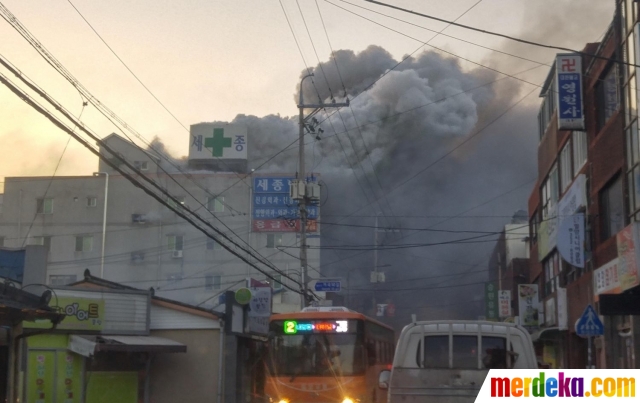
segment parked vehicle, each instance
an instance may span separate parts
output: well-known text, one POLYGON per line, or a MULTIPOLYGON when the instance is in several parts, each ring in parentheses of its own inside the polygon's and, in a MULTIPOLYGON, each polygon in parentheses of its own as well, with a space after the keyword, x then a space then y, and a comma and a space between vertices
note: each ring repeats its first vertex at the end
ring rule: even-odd
POLYGON ((510 323, 478 321, 426 321, 413 323, 403 328, 398 341, 391 371, 381 371, 379 378, 379 387, 388 392, 388 403, 457 403, 474 402, 489 369, 502 369, 506 368, 529 369, 538 367, 533 344, 530 335, 523 327, 510 323))

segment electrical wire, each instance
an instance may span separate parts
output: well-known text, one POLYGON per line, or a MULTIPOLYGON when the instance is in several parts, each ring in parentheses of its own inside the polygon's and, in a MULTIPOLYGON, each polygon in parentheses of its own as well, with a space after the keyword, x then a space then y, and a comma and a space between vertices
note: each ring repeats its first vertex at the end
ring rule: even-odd
POLYGON ((550 49, 559 50, 608 61, 624 65, 635 67, 640 67, 640 65, 598 55, 576 50, 570 48, 536 42, 515 37, 508 35, 486 30, 458 23, 430 15, 417 12, 392 5, 383 3, 375 0, 365 0, 367 2, 394 9, 433 20, 446 23, 462 28, 494 36, 496 36, 513 41, 534 46, 550 49))
MULTIPOLYGON (((91 151, 98 156, 109 166, 124 176, 137 187, 162 204, 166 206, 207 236, 219 242, 214 236, 210 234, 184 213, 171 205, 126 172, 108 158, 103 155, 90 144, 76 134, 60 120, 39 104, 2 74, 0 77, 0 81, 19 97, 41 114, 48 118, 56 126, 69 134, 91 151)), ((154 185, 155 183, 148 178, 125 160, 120 157, 111 148, 90 132, 83 126, 79 126, 82 130, 116 158, 120 159, 125 165, 134 172, 138 173, 138 176, 154 185)), ((53 105, 64 114, 67 119, 76 122, 59 104, 24 78, 20 77, 23 82, 53 105)), ((221 243, 223 247, 250 266, 272 279, 272 276, 264 272, 264 270, 225 244, 221 243)), ((254 258, 256 257, 232 241, 229 241, 237 247, 254 258)), ((180 203, 161 188, 156 185, 159 191, 170 197, 177 203, 180 203)), ((205 221, 214 231, 219 233, 219 231, 205 221)), ((301 291, 289 287, 294 292, 301 293, 301 291)), ((283 276, 289 278, 285 273, 283 276)))

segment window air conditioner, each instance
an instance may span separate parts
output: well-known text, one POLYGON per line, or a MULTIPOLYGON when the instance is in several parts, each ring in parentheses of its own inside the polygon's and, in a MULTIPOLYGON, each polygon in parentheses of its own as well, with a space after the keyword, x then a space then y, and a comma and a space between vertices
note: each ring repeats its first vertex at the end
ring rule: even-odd
POLYGON ((183 257, 183 251, 181 250, 175 250, 174 252, 173 250, 172 258, 177 259, 179 259, 183 257))
POLYGON ((132 222, 138 224, 145 224, 146 220, 144 215, 140 214, 132 214, 132 222))

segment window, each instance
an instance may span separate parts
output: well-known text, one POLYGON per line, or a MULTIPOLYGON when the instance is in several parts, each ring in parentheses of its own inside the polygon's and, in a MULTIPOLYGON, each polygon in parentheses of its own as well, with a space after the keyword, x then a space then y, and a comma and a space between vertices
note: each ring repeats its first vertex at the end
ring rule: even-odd
POLYGON ((549 175, 543 183, 541 190, 542 212, 542 220, 549 218, 549 216, 558 199, 558 172, 557 167, 555 163, 551 170, 549 175))
POLYGON ((205 278, 205 290, 217 290, 221 288, 221 276, 219 275, 206 275, 205 278))
MULTIPOLYGON (((422 348, 419 348, 417 352, 417 363, 419 367, 428 368, 449 368, 450 349, 448 335, 426 336, 423 341, 424 351, 424 355, 421 354, 422 348)), ((480 358, 480 366, 486 369, 513 368, 518 356, 513 351, 512 345, 510 355, 512 360, 509 363, 507 359, 506 339, 502 337, 482 337, 481 343, 482 349, 482 355, 480 358)), ((452 354, 453 368, 458 369, 477 369, 479 365, 478 360, 478 336, 454 335, 453 338, 452 354)))
POLYGON ((44 198, 40 199, 37 199, 37 214, 52 214, 53 212, 53 198, 44 198))
POLYGON ((75 251, 78 252, 88 252, 92 251, 93 241, 93 237, 91 236, 76 236, 76 242, 75 251))
POLYGON ((33 236, 31 244, 34 245, 40 245, 45 246, 46 251, 50 251, 51 243, 51 236, 33 236))
POLYGON ((212 212, 224 212, 224 197, 220 196, 221 197, 213 197, 207 198, 207 209, 212 212))
POLYGON ((96 207, 97 205, 97 198, 95 197, 87 197, 87 207, 96 207))
POLYGON ((603 239, 607 239, 613 236, 623 229, 625 221, 624 217, 622 193, 622 182, 619 176, 617 178, 601 191, 601 217, 602 233, 603 239))
POLYGON ((571 141, 568 141, 561 151, 560 156, 560 188, 563 193, 567 189, 571 182, 573 177, 571 155, 571 141))
POLYGON ((182 251, 183 249, 183 239, 184 237, 180 235, 170 235, 168 236, 167 237, 167 249, 173 251, 182 251))
POLYGON ((148 169, 148 161, 134 161, 134 164, 133 164, 135 168, 141 171, 147 171, 148 169))
POLYGON ((554 90, 555 86, 555 79, 550 82, 545 95, 538 115, 539 125, 539 136, 541 140, 543 137, 556 109, 556 94, 554 90))
POLYGON ((616 66, 612 64, 604 75, 602 80, 597 85, 595 90, 596 94, 597 122, 598 131, 602 129, 608 121, 618 109, 619 105, 617 86, 617 79, 616 66))
POLYGON ((545 296, 550 295, 556 291, 559 286, 560 263, 558 253, 553 253, 550 258, 546 260, 544 264, 545 276, 545 296))
POLYGON ((223 248, 221 244, 213 239, 209 238, 207 238, 207 250, 222 250, 223 248))
POLYGON ((539 212, 535 211, 530 221, 530 234, 531 244, 535 244, 537 241, 539 222, 538 213, 539 212))
POLYGON ((273 280, 273 288, 274 290, 278 290, 283 288, 282 279, 282 275, 273 275, 273 276, 275 280, 273 280))
POLYGON ((282 234, 267 234, 267 243, 266 247, 269 248, 275 249, 282 245, 282 234))
POLYGON ((50 275, 49 278, 49 284, 52 286, 63 286, 71 284, 77 281, 77 276, 75 275, 50 275))
POLYGON ((574 175, 577 175, 586 162, 587 158, 587 133, 583 131, 574 131, 572 134, 573 160, 573 171, 574 175))

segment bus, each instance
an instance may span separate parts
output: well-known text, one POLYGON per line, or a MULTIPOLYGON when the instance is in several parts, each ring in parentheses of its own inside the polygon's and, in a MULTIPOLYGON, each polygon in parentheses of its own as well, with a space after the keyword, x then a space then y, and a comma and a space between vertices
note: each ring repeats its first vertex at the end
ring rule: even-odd
POLYGON ((265 386, 266 403, 386 403, 386 392, 378 388, 378 378, 381 371, 391 369, 395 347, 395 334, 393 328, 344 307, 309 307, 295 313, 271 315, 267 359, 267 370, 265 386))

